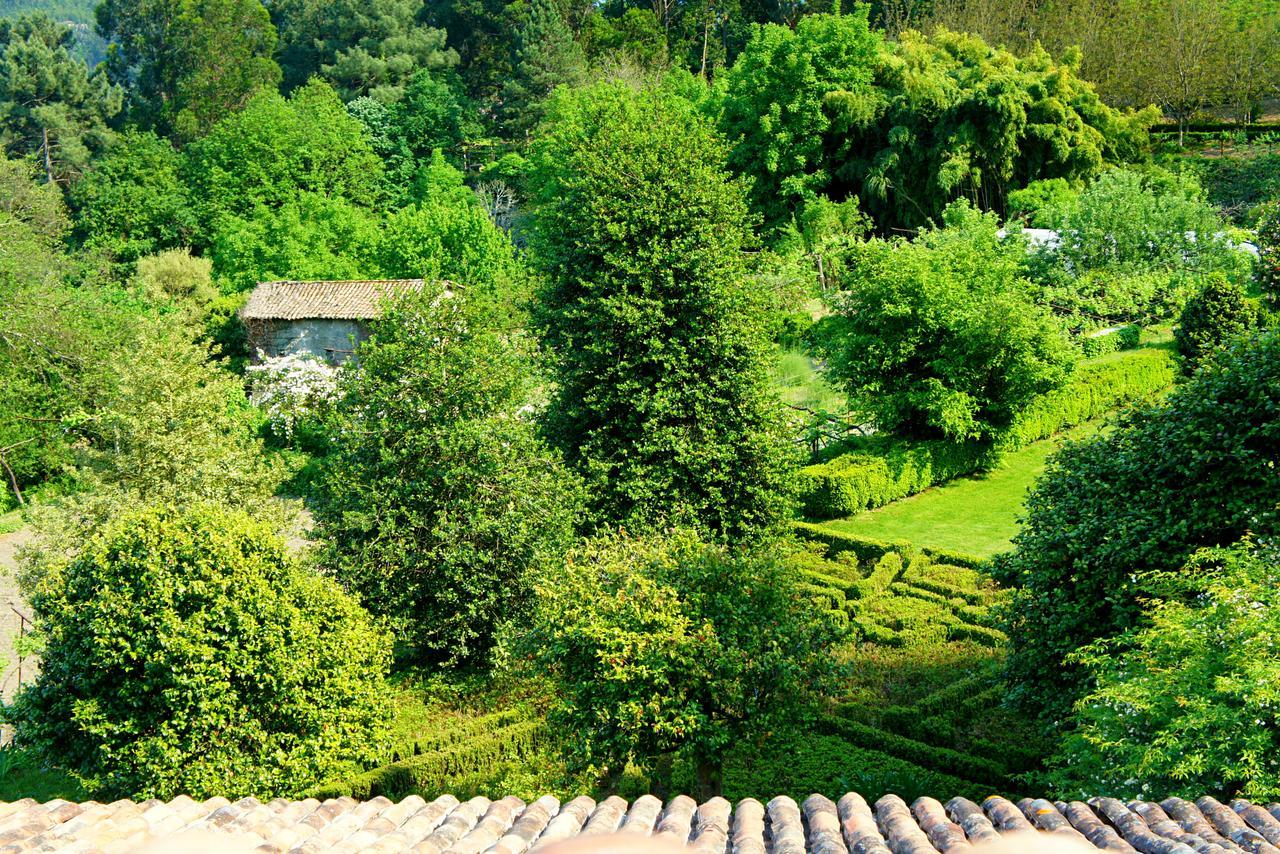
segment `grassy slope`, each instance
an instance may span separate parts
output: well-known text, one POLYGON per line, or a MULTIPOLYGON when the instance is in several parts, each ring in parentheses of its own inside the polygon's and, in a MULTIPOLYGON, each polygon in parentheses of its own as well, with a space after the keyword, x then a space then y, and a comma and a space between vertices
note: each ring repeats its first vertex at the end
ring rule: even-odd
POLYGON ((856 535, 890 541, 908 541, 918 546, 947 549, 981 557, 993 555, 1010 547, 1010 539, 1017 531, 1027 491, 1044 469, 1047 459, 1067 439, 1079 439, 1097 433, 1099 424, 1087 424, 1009 454, 998 469, 980 476, 962 478, 854 517, 827 523, 833 528, 856 535))

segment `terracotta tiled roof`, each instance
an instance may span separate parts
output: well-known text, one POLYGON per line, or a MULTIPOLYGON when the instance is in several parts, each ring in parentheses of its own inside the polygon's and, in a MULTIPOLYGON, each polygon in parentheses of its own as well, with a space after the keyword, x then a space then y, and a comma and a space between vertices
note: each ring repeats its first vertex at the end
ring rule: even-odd
POLYGON ((1015 833, 1047 832, 1103 850, 1160 854, 1222 854, 1240 851, 1276 854, 1280 838, 1280 804, 1264 808, 1239 800, 1227 806, 1207 796, 1194 803, 1174 798, 1158 803, 1098 798, 1087 803, 989 798, 980 805, 958 797, 945 804, 923 797, 911 805, 891 794, 871 805, 852 792, 835 802, 816 794, 800 805, 786 796, 764 803, 748 798, 734 806, 718 797, 700 805, 685 795, 664 803, 650 795, 630 803, 616 796, 599 802, 582 796, 563 804, 549 795, 529 805, 514 796, 492 801, 481 796, 462 803, 447 794, 429 802, 413 795, 397 803, 381 797, 361 803, 349 798, 261 803, 252 797, 232 803, 220 797, 200 803, 184 796, 171 801, 88 803, 22 801, 0 805, 0 851, 62 850, 89 851, 131 851, 148 842, 167 840, 166 850, 181 850, 181 834, 203 833, 227 839, 227 850, 272 852, 361 851, 384 853, 410 851, 516 854, 569 838, 617 832, 663 838, 698 851, 740 854, 839 854, 926 854, 959 851, 1015 833))
POLYGON ((275 281, 258 283, 241 311, 242 318, 252 320, 352 319, 361 320, 379 317, 382 301, 388 295, 410 290, 422 290, 425 282, 421 279, 399 279, 395 280, 331 281, 275 281))

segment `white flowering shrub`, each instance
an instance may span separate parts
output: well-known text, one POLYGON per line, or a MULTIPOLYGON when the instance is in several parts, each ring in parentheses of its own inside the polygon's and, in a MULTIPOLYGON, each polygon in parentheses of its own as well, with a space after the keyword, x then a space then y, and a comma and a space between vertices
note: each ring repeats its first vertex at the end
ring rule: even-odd
POLYGON ((319 419, 337 399, 337 369, 309 354, 298 353, 266 358, 259 352, 260 362, 247 368, 251 401, 265 411, 271 430, 277 437, 286 441, 293 440, 302 425, 319 419))

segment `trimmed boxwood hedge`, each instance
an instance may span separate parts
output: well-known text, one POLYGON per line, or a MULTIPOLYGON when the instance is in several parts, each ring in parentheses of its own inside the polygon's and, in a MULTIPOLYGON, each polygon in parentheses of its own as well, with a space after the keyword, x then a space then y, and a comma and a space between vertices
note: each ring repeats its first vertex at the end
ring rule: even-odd
POLYGON ((864 724, 841 715, 822 717, 819 726, 820 731, 843 738, 860 747, 883 752, 926 768, 996 787, 1004 786, 1009 775, 1006 767, 991 760, 969 755, 949 748, 936 746, 902 736, 864 724))
POLYGON ((979 570, 985 563, 985 559, 949 550, 928 547, 918 548, 906 541, 891 542, 862 537, 839 531, 824 525, 795 520, 792 524, 793 531, 803 539, 823 543, 827 548, 828 555, 833 558, 843 553, 853 553, 860 562, 873 562, 892 552, 905 556, 908 560, 917 553, 922 553, 939 563, 979 570))
POLYGON ((428 797, 449 791, 457 778, 472 776, 527 757, 549 742, 546 722, 535 720, 510 725, 439 750, 422 754, 316 787, 307 795, 321 800, 345 796, 363 800, 383 795, 394 799, 413 793, 428 797))
POLYGON ((1022 414, 997 445, 959 444, 938 440, 910 441, 887 436, 866 437, 853 441, 850 452, 821 463, 802 468, 799 473, 801 505, 805 516, 814 520, 845 517, 904 498, 941 483, 991 467, 1003 454, 1152 396, 1171 386, 1177 372, 1175 352, 1171 346, 1155 346, 1109 354, 1080 362, 1069 385, 1035 400, 1022 414))

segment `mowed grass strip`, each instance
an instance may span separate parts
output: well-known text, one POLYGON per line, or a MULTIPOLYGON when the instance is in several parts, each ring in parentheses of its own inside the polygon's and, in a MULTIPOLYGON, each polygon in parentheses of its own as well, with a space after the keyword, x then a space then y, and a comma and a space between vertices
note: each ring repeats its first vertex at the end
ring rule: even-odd
POLYGON ((1008 454, 998 468, 982 475, 961 478, 882 507, 847 518, 826 523, 829 527, 859 536, 888 541, 907 541, 919 547, 945 549, 981 557, 988 557, 1011 548, 1011 539, 1016 533, 1028 490, 1043 471, 1049 456, 1067 440, 1085 438, 1099 432, 1105 422, 1091 422, 1008 454))

